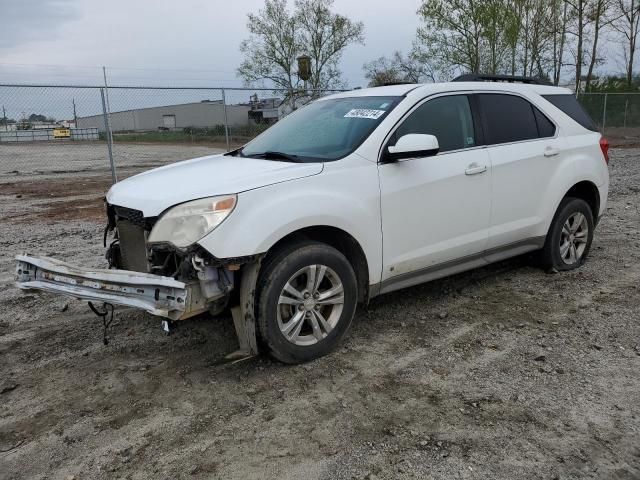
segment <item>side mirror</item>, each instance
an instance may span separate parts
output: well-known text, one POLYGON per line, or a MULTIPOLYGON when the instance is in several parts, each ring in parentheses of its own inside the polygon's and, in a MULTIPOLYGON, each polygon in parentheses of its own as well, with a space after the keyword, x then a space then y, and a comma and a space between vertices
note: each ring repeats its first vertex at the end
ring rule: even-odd
POLYGON ((401 137, 394 146, 388 146, 386 155, 385 155, 387 162, 391 162, 402 159, 411 158, 432 156, 437 154, 439 150, 439 144, 437 139, 434 135, 422 134, 408 134, 401 137))

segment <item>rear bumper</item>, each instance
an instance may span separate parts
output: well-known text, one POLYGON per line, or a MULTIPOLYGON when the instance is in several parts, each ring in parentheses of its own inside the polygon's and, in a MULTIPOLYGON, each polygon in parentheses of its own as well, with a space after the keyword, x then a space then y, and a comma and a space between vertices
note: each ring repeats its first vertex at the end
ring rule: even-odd
POLYGON ((143 309, 151 314, 176 320, 189 314, 191 290, 188 285, 172 278, 134 271, 80 268, 55 259, 44 257, 37 258, 19 254, 16 258, 16 285, 19 289, 44 291, 88 301, 97 301, 143 309))

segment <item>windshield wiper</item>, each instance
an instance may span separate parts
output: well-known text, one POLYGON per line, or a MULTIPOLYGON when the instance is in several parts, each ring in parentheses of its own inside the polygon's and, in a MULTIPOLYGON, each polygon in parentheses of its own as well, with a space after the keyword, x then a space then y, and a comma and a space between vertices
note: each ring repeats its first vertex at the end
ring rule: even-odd
POLYGON ((270 160, 280 160, 292 162, 304 162, 299 156, 276 151, 266 151, 266 152, 254 154, 245 155, 252 158, 262 158, 270 160))
POLYGON ((225 156, 242 156, 241 153, 242 148, 237 148, 237 149, 229 151, 223 154, 225 156))

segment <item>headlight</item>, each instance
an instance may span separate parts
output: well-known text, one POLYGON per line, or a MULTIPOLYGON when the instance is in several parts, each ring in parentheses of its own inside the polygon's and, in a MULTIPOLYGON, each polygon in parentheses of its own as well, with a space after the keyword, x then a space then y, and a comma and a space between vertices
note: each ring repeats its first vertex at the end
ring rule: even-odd
POLYGON ((237 195, 228 195, 226 196, 211 197, 180 204, 170 209, 157 221, 148 238, 149 243, 168 242, 177 247, 186 247, 193 244, 220 225, 234 209, 237 201, 237 195))

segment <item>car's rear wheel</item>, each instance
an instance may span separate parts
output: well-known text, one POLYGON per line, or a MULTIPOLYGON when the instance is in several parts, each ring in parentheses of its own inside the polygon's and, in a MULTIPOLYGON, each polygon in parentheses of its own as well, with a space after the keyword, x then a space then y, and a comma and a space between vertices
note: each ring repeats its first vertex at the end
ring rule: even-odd
POLYGON ((319 243, 300 243, 285 249, 267 259, 263 266, 258 285, 258 303, 257 307, 259 334, 263 343, 274 358, 286 363, 300 363, 325 355, 335 348, 348 329, 354 316, 358 297, 356 276, 351 265, 341 252, 328 245, 319 243))
POLYGON ((554 217, 541 254, 544 268, 561 271, 571 270, 580 267, 586 260, 592 243, 594 227, 593 213, 587 202, 578 198, 566 197, 561 203, 554 217))

